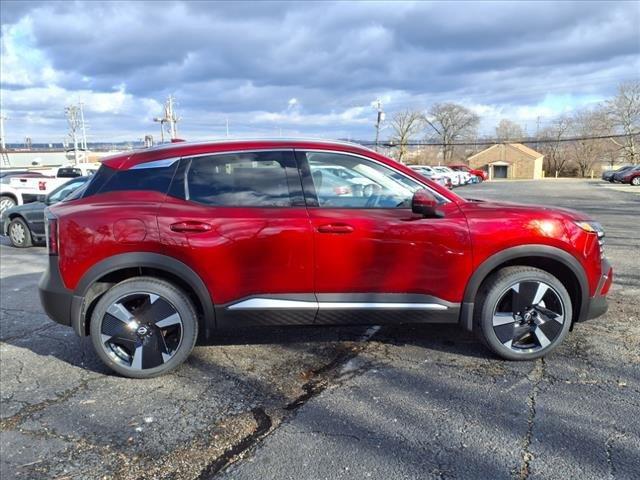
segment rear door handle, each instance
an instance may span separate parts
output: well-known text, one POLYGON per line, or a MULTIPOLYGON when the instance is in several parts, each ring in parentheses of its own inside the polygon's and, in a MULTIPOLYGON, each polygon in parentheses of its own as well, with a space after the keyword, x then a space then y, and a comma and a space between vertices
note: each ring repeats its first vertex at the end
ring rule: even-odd
POLYGON ((210 231, 212 229, 211 225, 203 222, 195 221, 187 221, 175 223, 170 226, 170 229, 175 232, 184 233, 201 233, 210 231))
POLYGON ((342 223, 335 223, 331 224, 327 224, 321 225, 316 229, 320 233, 324 233, 345 234, 351 233, 354 231, 354 227, 350 225, 342 223))

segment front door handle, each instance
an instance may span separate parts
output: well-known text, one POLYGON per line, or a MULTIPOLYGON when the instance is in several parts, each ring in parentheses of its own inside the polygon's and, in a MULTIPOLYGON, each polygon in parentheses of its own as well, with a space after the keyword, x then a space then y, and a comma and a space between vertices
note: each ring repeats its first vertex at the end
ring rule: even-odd
POLYGON ((170 229, 175 232, 182 233, 201 233, 210 231, 212 229, 211 225, 203 222, 195 221, 187 221, 175 223, 170 226, 170 229))
POLYGON ((324 233, 345 234, 351 233, 354 231, 354 227, 350 225, 343 223, 335 223, 331 224, 327 224, 321 225, 316 229, 320 233, 324 233))

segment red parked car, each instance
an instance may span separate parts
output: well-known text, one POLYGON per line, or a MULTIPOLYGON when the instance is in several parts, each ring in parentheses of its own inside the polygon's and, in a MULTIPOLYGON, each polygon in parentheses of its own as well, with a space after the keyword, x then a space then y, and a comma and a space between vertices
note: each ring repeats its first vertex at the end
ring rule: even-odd
POLYGON ((196 342, 215 336, 217 328, 266 325, 398 324, 412 322, 455 323, 476 333, 493 352, 508 360, 540 358, 557 347, 575 323, 604 314, 613 272, 603 254, 603 229, 583 214, 566 210, 463 199, 407 167, 364 147, 347 143, 295 140, 178 143, 108 158, 87 185, 47 211, 49 265, 40 282, 40 298, 47 314, 56 321, 72 327, 78 335, 90 335, 98 355, 109 367, 123 375, 140 378, 162 374, 184 362, 196 342), (324 187, 324 173, 330 166, 348 170, 343 195, 324 187), (366 188, 353 188, 349 178, 366 179, 366 188))
POLYGON ((479 182, 484 181, 488 179, 488 175, 485 171, 477 169, 472 169, 468 166, 464 164, 453 164, 447 166, 454 170, 460 171, 464 171, 468 173, 477 177, 479 182))

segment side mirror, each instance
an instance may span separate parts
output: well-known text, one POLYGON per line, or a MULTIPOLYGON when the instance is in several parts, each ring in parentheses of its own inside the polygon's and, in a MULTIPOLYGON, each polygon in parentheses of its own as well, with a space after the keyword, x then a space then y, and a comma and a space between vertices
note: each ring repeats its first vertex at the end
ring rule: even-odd
POLYGON ((434 217, 441 216, 436 212, 436 208, 438 205, 438 201, 434 195, 427 189, 420 189, 415 192, 412 199, 412 212, 427 217, 434 217))

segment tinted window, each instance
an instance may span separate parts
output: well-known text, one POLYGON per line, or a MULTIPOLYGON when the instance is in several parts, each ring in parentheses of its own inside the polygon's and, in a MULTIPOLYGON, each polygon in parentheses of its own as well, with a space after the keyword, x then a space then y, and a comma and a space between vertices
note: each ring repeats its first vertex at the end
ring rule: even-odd
POLYGON ((96 174, 92 176, 91 180, 82 197, 87 197, 99 193, 104 193, 116 191, 136 190, 151 191, 156 191, 162 193, 166 193, 176 168, 178 162, 174 162, 171 166, 159 168, 144 168, 124 170, 115 170, 104 165, 102 165, 96 174))
POLYGON ((68 182, 60 187, 49 194, 48 199, 50 204, 59 202, 68 197, 71 193, 75 191, 81 186, 85 184, 88 179, 86 178, 78 178, 77 180, 73 180, 68 182))
POLYGON ((371 160, 345 154, 318 152, 304 152, 308 163, 319 207, 330 208, 410 208, 413 192, 425 186, 389 168, 371 160))
POLYGON ((193 158, 187 169, 186 175, 185 198, 200 203, 216 206, 284 207, 291 206, 286 170, 286 155, 292 155, 286 152, 241 152, 233 154, 227 154, 193 158))
POLYGON ((73 178, 78 177, 82 175, 82 173, 81 169, 75 168, 60 168, 57 173, 57 177, 60 178, 73 178))

